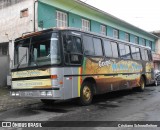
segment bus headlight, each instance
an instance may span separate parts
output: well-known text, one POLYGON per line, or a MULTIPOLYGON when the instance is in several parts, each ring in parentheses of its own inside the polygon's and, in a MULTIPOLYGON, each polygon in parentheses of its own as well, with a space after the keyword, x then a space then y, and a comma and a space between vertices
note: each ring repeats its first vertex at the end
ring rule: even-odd
POLYGON ((15 96, 16 94, 16 96, 20 96, 19 92, 16 92, 15 96))
POLYGON ((51 91, 47 91, 47 95, 46 93, 47 96, 52 96, 52 92, 51 91))
POLYGON ((15 92, 11 92, 11 96, 15 96, 16 95, 15 92))
POLYGON ((42 96, 46 96, 46 92, 45 91, 41 91, 40 94, 42 96))
POLYGON ((52 96, 52 92, 50 91, 41 91, 40 94, 41 96, 45 96, 50 97, 52 96))

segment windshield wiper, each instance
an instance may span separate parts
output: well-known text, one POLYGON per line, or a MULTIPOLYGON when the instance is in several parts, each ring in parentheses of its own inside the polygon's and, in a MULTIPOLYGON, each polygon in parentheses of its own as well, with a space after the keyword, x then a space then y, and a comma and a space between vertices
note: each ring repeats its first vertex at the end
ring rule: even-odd
POLYGON ((23 55, 20 61, 17 66, 17 70, 21 64, 21 63, 24 59, 26 57, 27 59, 27 53, 23 55))

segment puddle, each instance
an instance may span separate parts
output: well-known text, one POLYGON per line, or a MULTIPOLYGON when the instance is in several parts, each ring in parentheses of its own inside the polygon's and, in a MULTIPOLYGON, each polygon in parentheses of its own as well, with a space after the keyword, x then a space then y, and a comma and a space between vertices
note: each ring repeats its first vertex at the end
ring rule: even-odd
POLYGON ((119 103, 117 102, 108 101, 104 102, 101 102, 94 105, 101 109, 112 108, 116 108, 120 106, 116 105, 119 103))
POLYGON ((136 100, 134 99, 126 99, 132 101, 132 100, 136 100))
POLYGON ((41 110, 49 112, 53 112, 60 113, 65 113, 69 112, 69 110, 61 109, 60 109, 53 107, 48 106, 44 106, 44 107, 39 110, 41 110))
POLYGON ((40 112, 37 111, 33 109, 24 109, 18 112, 19 117, 20 116, 30 116, 39 114, 40 112))
POLYGON ((144 97, 138 96, 135 98, 142 98, 144 97))

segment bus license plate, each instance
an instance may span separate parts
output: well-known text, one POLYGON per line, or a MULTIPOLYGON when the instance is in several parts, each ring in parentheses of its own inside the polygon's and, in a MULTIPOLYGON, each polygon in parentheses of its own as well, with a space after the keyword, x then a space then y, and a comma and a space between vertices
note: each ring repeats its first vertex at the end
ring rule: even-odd
POLYGON ((33 92, 24 92, 24 96, 31 97, 29 96, 33 96, 33 92))

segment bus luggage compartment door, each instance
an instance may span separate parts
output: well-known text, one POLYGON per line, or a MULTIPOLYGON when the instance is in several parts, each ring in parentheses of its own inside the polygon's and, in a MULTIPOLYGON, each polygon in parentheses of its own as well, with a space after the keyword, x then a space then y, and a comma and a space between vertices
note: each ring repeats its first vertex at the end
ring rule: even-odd
POLYGON ((72 98, 72 67, 66 67, 68 68, 64 68, 64 87, 63 85, 64 89, 63 88, 64 91, 64 99, 68 99, 72 98))

